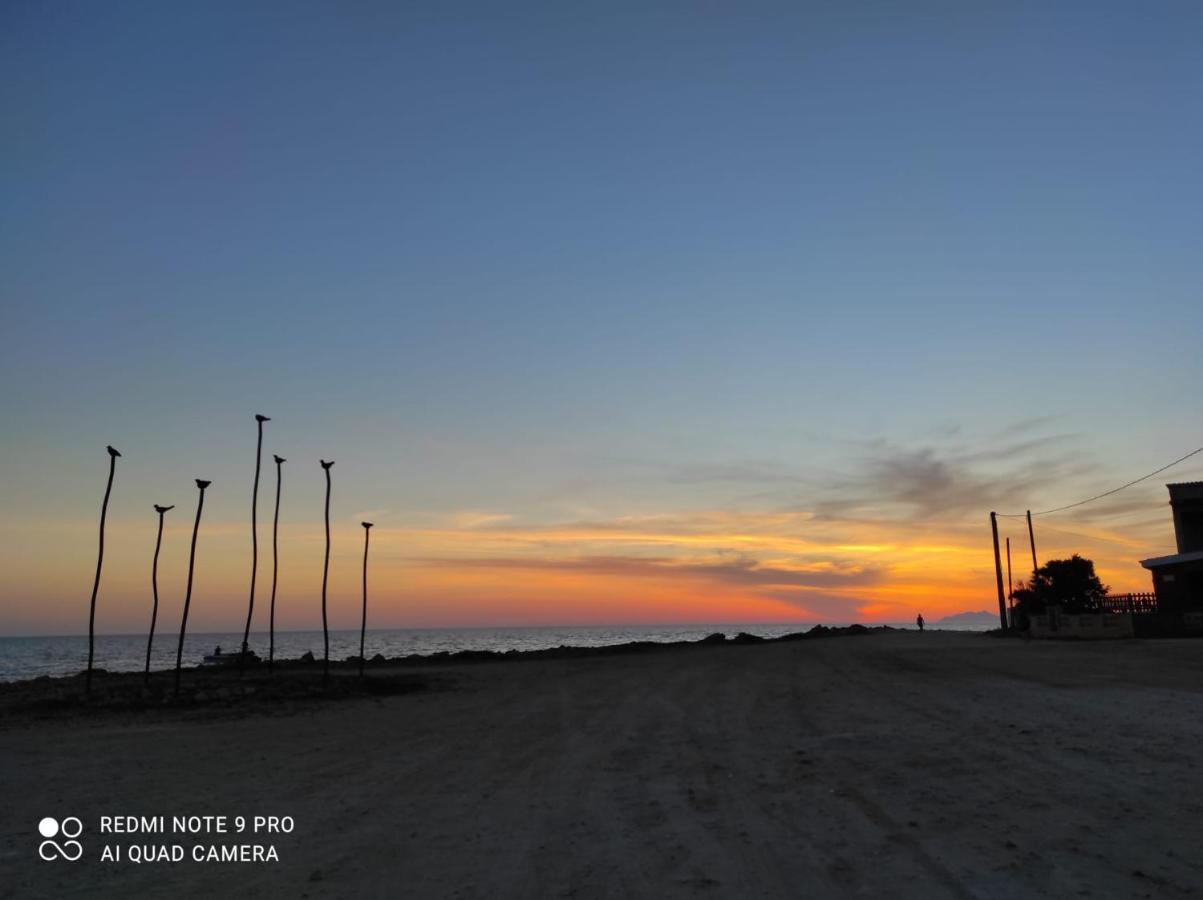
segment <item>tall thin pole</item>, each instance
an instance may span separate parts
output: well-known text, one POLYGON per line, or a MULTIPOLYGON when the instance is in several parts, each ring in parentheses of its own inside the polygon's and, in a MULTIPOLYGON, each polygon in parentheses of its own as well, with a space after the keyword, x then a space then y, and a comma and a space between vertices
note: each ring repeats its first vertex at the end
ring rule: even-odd
POLYGON ((318 460, 325 472, 326 484, 325 511, 325 551, 322 586, 322 613, 324 644, 323 682, 328 681, 329 669, 329 647, 327 605, 327 597, 328 575, 330 552, 330 508, 331 480, 330 469, 335 461, 318 460))
POLYGON ((192 591, 198 530, 203 506, 205 489, 210 485, 211 481, 196 479, 196 484, 199 490, 199 496, 197 510, 191 542, 185 600, 177 651, 177 659, 175 671, 174 692, 178 697, 180 686, 182 656, 185 640, 187 622, 190 606, 190 600, 192 591))
POLYGON ((991 510, 990 517, 993 540, 993 549, 1000 620, 1002 629, 1007 630, 1007 623, 1004 590, 1003 585, 997 522, 997 514, 991 510))
POLYGON ((152 566, 152 592, 153 596, 152 617, 149 630, 144 677, 144 683, 148 683, 149 679, 152 651, 159 601, 157 585, 157 570, 163 532, 165 512, 175 507, 155 504, 154 508, 158 514, 158 530, 152 566))
POLYGON ((271 419, 256 413, 257 429, 258 435, 252 497, 252 567, 248 606, 248 615, 246 621, 239 659, 239 669, 241 673, 248 654, 249 631, 252 622, 257 570, 257 497, 260 474, 261 455, 263 439, 263 424, 271 419))
POLYGON ((370 529, 374 523, 362 522, 365 537, 363 569, 363 597, 360 650, 359 657, 359 675, 362 679, 364 674, 365 658, 365 644, 367 601, 367 583, 369 539, 370 529))
POLYGON ((277 455, 273 455, 277 468, 277 483, 272 535, 273 565, 269 623, 269 672, 274 664, 274 620, 276 601, 278 574, 278 527, 282 478, 282 464, 287 460, 277 455))
POLYGON ((1032 522, 1032 516, 1030 510, 1026 510, 1026 515, 1032 559, 1032 567, 1033 577, 1035 576, 1039 568, 1037 560, 1037 555, 1034 540, 1034 534, 1032 522))
POLYGON ((89 625, 89 644, 88 661, 85 682, 85 694, 90 694, 94 656, 94 626, 97 596, 101 575, 104 551, 105 527, 108 505, 115 473, 115 461, 121 454, 110 445, 106 447, 110 460, 110 468, 100 516, 98 557, 93 589, 91 595, 89 625))
POLYGON ((1007 572, 1007 595, 1009 603, 1013 606, 1013 589, 1011 559, 1011 547, 1010 538, 1006 537, 1006 544, 1007 572))

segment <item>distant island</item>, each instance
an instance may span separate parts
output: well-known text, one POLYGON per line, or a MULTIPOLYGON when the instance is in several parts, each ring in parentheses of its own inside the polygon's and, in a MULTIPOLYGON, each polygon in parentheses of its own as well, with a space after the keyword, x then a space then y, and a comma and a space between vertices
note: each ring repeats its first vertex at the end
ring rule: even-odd
POLYGON ((984 631, 999 628, 999 614, 986 611, 968 611, 947 616, 931 623, 929 627, 937 629, 977 631, 984 631))

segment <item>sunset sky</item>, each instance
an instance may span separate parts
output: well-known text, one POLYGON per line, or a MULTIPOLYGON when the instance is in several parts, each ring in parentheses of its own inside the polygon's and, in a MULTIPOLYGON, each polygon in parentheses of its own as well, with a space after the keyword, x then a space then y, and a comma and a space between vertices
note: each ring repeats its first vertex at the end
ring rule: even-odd
MULTIPOLYGON (((320 628, 323 480, 318 458, 334 459, 332 625, 357 626, 362 518, 373 520, 373 625, 403 627, 600 623, 894 621, 996 607, 988 512, 1052 508, 1122 484, 1203 444, 1203 179, 1203 10, 1191 3, 513 3, 8 3, 0 11, 1 217, 0 634, 85 633, 109 443, 120 449, 96 629, 123 634, 146 627, 156 503, 170 504, 161 575, 163 622, 178 621, 196 493, 192 478, 209 478, 190 629, 238 631, 246 612, 256 412, 266 414, 257 609, 266 612, 275 452, 285 456, 279 626, 320 628)), ((1203 456, 1099 503, 1036 521, 1040 559, 1083 552, 1114 590, 1149 590, 1139 559, 1174 551, 1165 481, 1203 479, 1203 456)), ((1023 520, 1003 520, 1019 578, 1029 557, 1023 520)))

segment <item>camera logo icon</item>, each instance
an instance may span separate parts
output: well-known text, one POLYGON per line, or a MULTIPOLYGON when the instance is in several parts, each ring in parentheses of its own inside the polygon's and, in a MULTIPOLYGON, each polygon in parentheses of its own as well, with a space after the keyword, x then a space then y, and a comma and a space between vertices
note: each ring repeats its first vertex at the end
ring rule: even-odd
POLYGON ((82 834, 83 826, 79 818, 71 816, 60 821, 52 817, 44 817, 38 824, 38 832, 45 839, 39 844, 38 852, 41 859, 47 861, 62 859, 69 861, 77 861, 82 857, 83 851, 82 844, 76 839, 82 834), (56 836, 63 838, 62 842, 55 840, 56 836))

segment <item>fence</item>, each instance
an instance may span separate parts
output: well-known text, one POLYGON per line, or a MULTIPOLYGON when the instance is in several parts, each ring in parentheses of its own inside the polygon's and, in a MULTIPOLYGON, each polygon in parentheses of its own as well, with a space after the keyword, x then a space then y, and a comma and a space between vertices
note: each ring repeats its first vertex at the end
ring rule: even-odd
POLYGON ((1158 612, 1158 602, 1154 592, 1140 592, 1135 593, 1108 595, 1100 603, 1100 611, 1115 613, 1153 614, 1158 612))
POLYGON ((1030 616, 1029 635, 1035 638, 1089 639, 1132 638, 1135 634, 1134 616, 1128 612, 1121 613, 1102 612, 1078 614, 1067 614, 1054 609, 1046 613, 1030 616))

